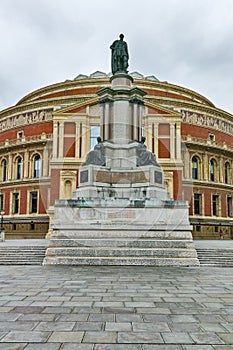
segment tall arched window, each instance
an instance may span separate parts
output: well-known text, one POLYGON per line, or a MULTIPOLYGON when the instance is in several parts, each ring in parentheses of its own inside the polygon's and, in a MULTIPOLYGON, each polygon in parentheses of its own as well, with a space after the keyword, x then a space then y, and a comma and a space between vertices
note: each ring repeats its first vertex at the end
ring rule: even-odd
POLYGON ((229 176, 230 174, 230 166, 229 162, 226 162, 224 166, 224 180, 225 184, 229 184, 230 182, 229 176))
POLYGON ((41 161, 40 154, 39 156, 38 154, 34 156, 33 165, 33 177, 35 178, 39 178, 40 176, 41 161))
POLYGON ((215 161, 214 159, 211 159, 209 164, 210 166, 210 181, 215 181, 216 173, 215 175, 216 170, 215 161))
POLYGON ((193 156, 192 159, 192 179, 198 179, 198 174, 199 168, 198 170, 199 163, 198 158, 195 156, 193 156))
POLYGON ((18 157, 16 161, 16 179, 22 179, 22 175, 23 165, 22 158, 20 157, 18 157))
POLYGON ((2 181, 6 181, 7 179, 7 162, 5 159, 3 160, 1 166, 2 164, 2 181))

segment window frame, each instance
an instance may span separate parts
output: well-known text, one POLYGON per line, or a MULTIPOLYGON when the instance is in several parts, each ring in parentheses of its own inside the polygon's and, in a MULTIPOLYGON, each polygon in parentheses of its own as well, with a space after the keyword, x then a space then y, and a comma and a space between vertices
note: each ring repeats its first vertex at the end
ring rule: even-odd
POLYGON ((32 173, 33 178, 40 178, 41 176, 41 157, 39 153, 38 153, 33 156, 33 175, 32 173), (37 169, 36 165, 39 164, 38 169, 37 169))
POLYGON ((212 157, 209 162, 209 179, 211 182, 215 182, 216 180, 216 162, 212 157))
POLYGON ((12 195, 12 214, 15 215, 19 214, 20 212, 20 193, 18 192, 13 192, 12 195), (16 197, 17 195, 17 199, 16 197), (17 211, 16 209, 17 207, 17 211))
POLYGON ((200 193, 194 193, 193 196, 193 215, 200 215, 198 216, 202 215, 202 194, 200 193), (198 202, 198 213, 196 210, 197 206, 196 203, 198 202), (198 197, 198 200, 196 198, 194 197, 198 197))
POLYGON ((0 193, 0 211, 4 211, 5 209, 4 210, 5 206, 5 200, 4 202, 5 198, 4 193, 0 193))
POLYGON ((226 202, 227 210, 227 217, 231 217, 233 216, 232 213, 232 208, 233 210, 232 205, 233 201, 231 196, 227 196, 227 204, 226 202))
POLYGON ((226 184, 230 184, 230 164, 227 160, 227 162, 225 162, 224 167, 224 183, 226 184))
POLYGON ((212 216, 216 216, 218 217, 220 213, 219 202, 220 198, 219 200, 219 195, 215 194, 212 194, 212 216))
POLYGON ((1 163, 2 173, 2 182, 6 182, 7 180, 7 163, 6 159, 3 159, 1 163))
POLYGON ((16 178, 17 180, 21 180, 23 177, 23 160, 21 156, 18 156, 16 159, 16 178))
POLYGON ((32 214, 38 214, 39 204, 38 200, 39 200, 38 190, 33 190, 35 191, 30 191, 29 194, 29 213, 32 214), (36 194, 36 198, 34 199, 33 197, 34 194, 36 194), (36 202, 35 211, 34 208, 34 207, 34 206, 36 202), (34 203, 34 200, 37 201, 34 203))
POLYGON ((198 180, 199 178, 199 166, 200 162, 199 158, 195 155, 192 158, 192 179, 194 180, 198 180), (195 157, 196 161, 194 163, 194 159, 195 157), (196 167, 194 167, 194 164, 196 164, 196 167), (195 177, 194 175, 195 173, 195 177))
POLYGON ((100 133, 101 129, 100 130, 100 125, 91 125, 90 128, 90 150, 93 150, 95 145, 99 142, 97 142, 97 137, 100 137, 100 133), (97 134, 94 133, 93 135, 93 132, 94 128, 97 128, 98 130, 97 134))

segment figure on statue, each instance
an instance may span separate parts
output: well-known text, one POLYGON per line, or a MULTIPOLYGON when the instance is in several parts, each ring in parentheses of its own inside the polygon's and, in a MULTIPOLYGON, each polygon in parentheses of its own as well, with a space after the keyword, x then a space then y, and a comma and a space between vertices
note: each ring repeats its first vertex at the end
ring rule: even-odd
POLYGON ((128 63, 129 57, 127 43, 123 40, 125 35, 121 34, 120 35, 120 40, 115 40, 111 46, 109 47, 112 51, 112 71, 113 75, 119 73, 128 73, 127 69, 128 67, 128 63))
POLYGON ((159 166, 159 164, 157 162, 155 154, 151 153, 153 152, 148 151, 146 145, 144 144, 146 139, 144 136, 143 136, 140 141, 137 148, 137 166, 154 165, 159 166))
POLYGON ((105 152, 103 143, 101 139, 101 137, 97 137, 97 142, 99 142, 95 145, 94 150, 92 150, 87 154, 85 162, 81 165, 86 165, 93 164, 103 166, 105 166, 105 152))

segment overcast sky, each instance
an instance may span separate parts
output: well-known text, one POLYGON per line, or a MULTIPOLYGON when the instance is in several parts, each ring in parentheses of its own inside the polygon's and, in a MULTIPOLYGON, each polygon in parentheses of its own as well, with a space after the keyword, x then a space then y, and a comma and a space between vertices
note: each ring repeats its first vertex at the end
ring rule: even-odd
POLYGON ((41 87, 68 79, 73 79, 80 74, 89 75, 98 70, 110 73, 110 46, 120 33, 124 33, 125 40, 128 44, 130 56, 130 72, 137 71, 144 75, 154 75, 160 80, 183 86, 198 92, 211 100, 216 106, 229 112, 233 113, 233 0, 98 0, 0 0, 1 53, 0 58, 0 110, 13 105, 25 95, 41 87))

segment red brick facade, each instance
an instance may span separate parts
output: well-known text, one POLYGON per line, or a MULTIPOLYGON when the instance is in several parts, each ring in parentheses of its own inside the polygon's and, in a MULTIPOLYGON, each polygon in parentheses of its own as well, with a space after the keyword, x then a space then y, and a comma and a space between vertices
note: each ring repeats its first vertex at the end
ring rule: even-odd
MULTIPOLYGON (((90 148, 92 126, 98 126, 101 121, 101 108, 98 103, 97 91, 103 87, 110 86, 110 78, 106 75, 98 78, 87 78, 55 84, 35 91, 24 97, 18 104, 0 112, 0 194, 3 205, 6 231, 9 236, 16 237, 16 231, 24 237, 39 237, 38 229, 43 233, 39 235, 44 237, 52 220, 53 207, 56 199, 69 197, 71 191, 78 187, 78 170, 90 148)), ((189 201, 190 220, 194 228, 193 232, 194 238, 218 238, 218 230, 223 228, 224 238, 232 238, 233 216, 232 212, 233 192, 233 116, 215 107, 209 100, 197 93, 182 87, 162 82, 135 78, 134 85, 146 92, 142 124, 148 148, 155 153, 160 164, 164 171, 165 183, 172 198, 189 201)))

